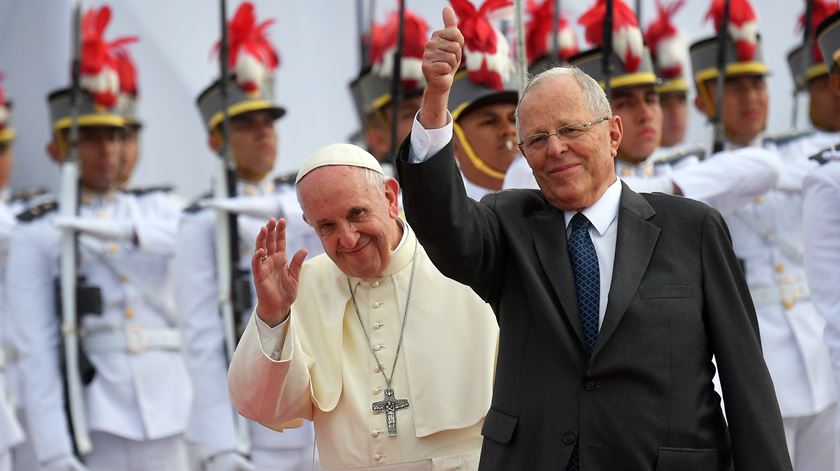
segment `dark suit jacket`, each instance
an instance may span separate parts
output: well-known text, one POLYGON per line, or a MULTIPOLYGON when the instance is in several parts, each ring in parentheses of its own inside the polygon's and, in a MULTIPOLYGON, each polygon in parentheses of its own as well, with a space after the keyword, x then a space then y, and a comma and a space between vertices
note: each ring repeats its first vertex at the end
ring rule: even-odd
POLYGON ((407 217, 433 262, 447 276, 468 285, 493 307, 501 329, 498 361, 492 404, 484 425, 480 470, 564 470, 573 448, 578 445, 582 471, 653 470, 706 471, 743 470, 791 470, 791 466, 774 389, 762 355, 755 312, 724 221, 715 209, 688 199, 659 194, 639 195, 623 185, 618 216, 615 264, 605 317, 591 358, 585 350, 562 211, 550 205, 538 190, 510 190, 488 195, 478 204, 467 198, 452 152, 452 143, 423 164, 406 164, 409 138, 402 147, 398 167, 407 217), (713 386, 713 353, 716 357, 726 404, 728 428, 713 386))

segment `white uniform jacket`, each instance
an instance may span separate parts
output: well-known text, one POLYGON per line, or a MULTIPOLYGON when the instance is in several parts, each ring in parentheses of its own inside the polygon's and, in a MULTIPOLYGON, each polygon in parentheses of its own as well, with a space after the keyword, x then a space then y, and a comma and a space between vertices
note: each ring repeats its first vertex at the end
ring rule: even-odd
MULTIPOLYGON (((64 410, 64 390, 59 363, 60 321, 57 312, 55 281, 59 273, 59 230, 51 223, 55 212, 18 226, 13 233, 10 248, 8 271, 16 275, 7 278, 8 306, 14 322, 16 346, 20 354, 27 418, 38 460, 42 462, 72 454, 72 443, 64 410)), ((133 440, 157 439, 185 432, 192 389, 180 349, 144 349, 141 344, 135 351, 121 350, 89 352, 88 356, 96 370, 93 380, 84 390, 89 430, 106 432, 133 440)), ((79 258, 78 273, 87 283, 102 290, 102 314, 79 313, 82 338, 100 335, 126 335, 130 331, 170 331, 174 328, 170 300, 165 297, 169 258, 146 248, 141 229, 138 233, 138 245, 131 241, 103 242, 86 235, 79 235, 79 258), (157 293, 153 300, 149 293, 157 293)), ((135 196, 114 192, 104 195, 83 195, 79 216, 122 222, 142 223, 144 213, 135 196)))

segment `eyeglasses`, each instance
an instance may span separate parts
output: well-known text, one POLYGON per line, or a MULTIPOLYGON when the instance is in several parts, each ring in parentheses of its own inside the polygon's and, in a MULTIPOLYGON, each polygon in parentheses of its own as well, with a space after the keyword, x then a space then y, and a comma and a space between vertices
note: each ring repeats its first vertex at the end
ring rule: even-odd
POLYGON ((570 123, 559 128, 553 133, 537 133, 525 137, 518 143, 524 152, 537 152, 541 151, 547 147, 550 137, 555 136, 562 140, 569 141, 580 137, 588 131, 592 127, 609 119, 609 117, 604 117, 594 121, 570 123))

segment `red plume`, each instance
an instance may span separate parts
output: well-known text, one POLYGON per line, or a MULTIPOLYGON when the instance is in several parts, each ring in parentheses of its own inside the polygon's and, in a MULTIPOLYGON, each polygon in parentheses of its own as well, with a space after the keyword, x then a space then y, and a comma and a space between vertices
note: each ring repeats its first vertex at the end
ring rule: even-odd
MULTIPOLYGON (((547 54, 552 41, 551 35, 553 29, 554 7, 554 0, 546 0, 538 5, 534 0, 528 0, 527 9, 531 17, 526 26, 526 47, 529 63, 547 54)), ((574 31, 570 27, 570 23, 567 17, 561 12, 558 19, 558 34, 568 31, 572 38, 567 44, 560 40, 558 53, 561 59, 565 60, 578 52, 574 31)))
POLYGON ((478 11, 469 0, 451 0, 451 4, 458 18, 458 27, 465 39, 465 46, 473 51, 494 54, 496 50, 496 32, 486 16, 491 12, 501 8, 511 6, 512 2, 508 0, 486 0, 478 11))
MULTIPOLYGON (((382 61, 385 53, 389 50, 396 47, 399 28, 399 14, 395 11, 389 17, 386 23, 374 25, 371 35, 371 61, 375 63, 382 61)), ((404 57, 422 58, 425 44, 428 37, 428 25, 424 19, 406 10, 405 14, 403 54, 404 57)))
POLYGON ((5 77, 3 73, 1 71, 0 73, 0 106, 5 106, 8 101, 6 95, 5 91, 2 85, 2 81, 3 81, 5 77))
POLYGON ((99 105, 110 108, 116 104, 119 91, 119 79, 117 75, 117 67, 115 55, 115 49, 120 49, 129 44, 137 41, 137 37, 124 37, 109 43, 104 40, 104 33, 111 19, 111 8, 106 5, 98 9, 93 8, 88 10, 83 17, 81 28, 82 41, 81 66, 80 80, 82 85, 93 97, 99 105))
POLYGON ((645 34, 645 41, 653 53, 658 55, 659 74, 664 78, 671 79, 682 76, 683 63, 686 58, 686 50, 677 29, 672 20, 673 16, 684 4, 686 0, 676 0, 667 5, 658 0, 656 4, 658 13, 658 18, 650 24, 645 34))
MULTIPOLYGON (((614 53, 622 58, 626 71, 635 72, 640 65, 643 48, 643 40, 635 14, 631 8, 621 0, 615 0, 613 7, 613 45, 614 53)), ((585 28, 585 38, 591 44, 598 47, 602 46, 603 36, 603 25, 606 14, 606 0, 597 0, 595 5, 587 11, 579 18, 578 23, 585 28)))
POLYGON ((656 4, 658 15, 657 19, 649 25, 644 37, 647 44, 653 53, 656 53, 658 44, 662 39, 676 35, 678 31, 672 20, 673 15, 685 5, 685 0, 676 0, 667 5, 663 4, 661 0, 656 0, 656 4))
MULTIPOLYGON (((268 19, 258 24, 254 6, 251 2, 243 2, 228 23, 229 65, 237 74, 237 82, 242 89, 248 91, 257 91, 260 86, 259 80, 261 76, 276 69, 280 62, 278 54, 271 44, 267 36, 268 27, 274 23, 276 19, 268 19)), ((214 52, 218 52, 220 45, 220 41, 215 44, 214 52)))
MULTIPOLYGON (((735 42, 736 53, 738 60, 742 62, 751 60, 754 58, 757 46, 757 17, 755 12, 748 0, 731 0, 730 9, 730 18, 729 33, 735 42)), ((724 0, 712 0, 712 4, 706 16, 706 20, 712 19, 717 32, 720 33, 720 27, 723 19, 724 9, 724 0)))
POLYGON ((116 68, 119 77, 121 93, 122 92, 132 96, 137 96, 137 89, 136 68, 130 56, 125 49, 120 49, 115 52, 116 68))
MULTIPOLYGON (((836 0, 816 0, 814 3, 811 25, 812 43, 812 52, 814 61, 818 63, 822 63, 824 59, 818 44, 814 37, 815 32, 818 25, 827 18, 840 10, 840 1, 836 0)), ((803 13, 799 18, 796 31, 801 33, 804 28, 805 14, 803 13)))

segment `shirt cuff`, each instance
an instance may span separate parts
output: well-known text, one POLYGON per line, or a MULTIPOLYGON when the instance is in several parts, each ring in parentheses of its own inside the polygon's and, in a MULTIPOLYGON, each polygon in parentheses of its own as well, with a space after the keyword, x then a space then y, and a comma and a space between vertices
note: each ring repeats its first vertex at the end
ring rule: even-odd
POLYGON ((444 127, 437 129, 425 129, 420 123, 418 118, 419 111, 415 116, 412 128, 409 153, 409 163, 414 164, 422 163, 432 156, 436 154, 446 146, 452 138, 453 134, 452 115, 447 110, 447 122, 444 127))
POLYGON ((291 317, 291 314, 282 322, 272 328, 266 323, 254 312, 255 320, 261 347, 263 351, 274 361, 281 361, 282 349, 286 339, 291 317))

